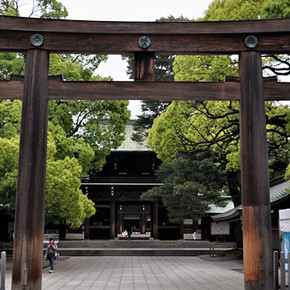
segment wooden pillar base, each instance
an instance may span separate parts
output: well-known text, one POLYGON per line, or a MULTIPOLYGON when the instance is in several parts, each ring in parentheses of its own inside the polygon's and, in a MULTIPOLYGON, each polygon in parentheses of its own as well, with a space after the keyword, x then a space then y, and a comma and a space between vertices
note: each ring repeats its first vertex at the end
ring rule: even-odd
POLYGON ((272 289, 273 285, 272 266, 272 253, 271 249, 272 241, 271 242, 272 236, 269 225, 271 225, 270 206, 243 206, 243 233, 244 231, 243 239, 244 263, 245 289, 251 289, 255 290, 264 289, 272 289))

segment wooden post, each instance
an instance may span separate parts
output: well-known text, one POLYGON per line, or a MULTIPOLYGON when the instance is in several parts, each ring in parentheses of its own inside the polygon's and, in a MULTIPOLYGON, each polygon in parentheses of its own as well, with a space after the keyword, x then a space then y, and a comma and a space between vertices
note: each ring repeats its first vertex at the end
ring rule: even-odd
POLYGON ((84 224, 85 239, 90 239, 90 222, 89 218, 86 218, 84 224))
MULTIPOLYGON (((123 215, 121 211, 119 209, 119 216, 118 214, 119 223, 118 232, 119 230, 118 234, 121 234, 123 231, 123 215)), ((120 204, 118 205, 119 207, 120 209, 120 204)))
POLYGON ((156 201, 153 201, 153 237, 154 239, 158 239, 158 213, 159 209, 158 205, 158 201, 154 200, 156 201))
POLYGON ((146 212, 145 214, 146 205, 142 205, 142 212, 140 216, 141 222, 141 234, 146 234, 146 212))
POLYGON ((272 234, 270 208, 267 146, 266 133, 266 126, 263 82, 261 66, 261 56, 260 52, 254 51, 241 52, 240 59, 240 81, 241 89, 240 112, 241 155, 241 170, 242 194, 243 216, 243 237, 244 261, 245 289, 273 289, 272 247, 272 234))
POLYGON ((33 49, 26 52, 26 60, 24 90, 22 108, 22 116, 20 142, 16 204, 15 219, 15 232, 12 275, 12 289, 41 289, 42 273, 43 245, 44 215, 45 193, 46 163, 47 132, 48 112, 47 84, 48 76, 48 54, 45 50, 33 49))
POLYGON ((114 239, 116 236, 116 222, 115 205, 115 200, 113 196, 111 197, 110 206, 110 239, 114 239))
POLYGON ((134 56, 135 66, 134 75, 134 79, 136 80, 140 80, 153 81, 154 79, 154 53, 150 52, 151 53, 146 52, 148 53, 135 53, 134 56))

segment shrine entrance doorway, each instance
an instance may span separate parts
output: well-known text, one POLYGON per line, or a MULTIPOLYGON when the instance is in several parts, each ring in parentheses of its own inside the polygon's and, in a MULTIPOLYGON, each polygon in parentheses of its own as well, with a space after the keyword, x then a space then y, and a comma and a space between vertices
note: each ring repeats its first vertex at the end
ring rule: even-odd
POLYGON ((152 223, 151 224, 152 219, 151 214, 151 205, 147 203, 123 203, 119 202, 118 208, 117 233, 119 236, 124 231, 132 232, 133 236, 131 236, 136 238, 141 237, 151 237, 152 223))

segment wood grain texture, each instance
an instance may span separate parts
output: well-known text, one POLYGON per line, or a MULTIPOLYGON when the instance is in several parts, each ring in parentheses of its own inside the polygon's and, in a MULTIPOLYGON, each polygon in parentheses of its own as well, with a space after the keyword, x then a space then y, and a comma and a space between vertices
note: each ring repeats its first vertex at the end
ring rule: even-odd
MULTIPOLYGON (((63 82, 60 77, 49 77, 48 84, 48 98, 52 100, 60 99, 67 100, 141 100, 196 100, 200 101, 205 100, 226 100, 239 101, 240 97, 240 86, 239 79, 235 78, 228 78, 229 81, 216 83, 206 82, 164 82, 142 81, 129 82, 125 81, 121 82, 63 82)), ((281 83, 277 82, 273 79, 269 80, 266 78, 264 82, 264 86, 265 100, 290 100, 290 83, 281 83)), ((10 81, 0 81, 0 99, 22 99, 23 91, 23 77, 14 78, 10 81)))
POLYGON ((290 32, 290 19, 247 20, 234 21, 186 22, 128 22, 106 21, 93 21, 71 20, 62 20, 48 19, 30 18, 18 17, 0 16, 0 30, 13 31, 27 31, 31 32, 36 30, 40 33, 44 32, 59 33, 70 33, 107 34, 138 34, 142 33, 153 34, 221 34, 221 33, 230 35, 238 33, 275 33, 290 32))
POLYGON ((12 277, 12 289, 41 289, 43 246, 44 212, 45 192, 46 164, 47 125, 48 119, 47 81, 48 77, 48 52, 34 49, 28 52, 26 58, 26 76, 24 82, 24 89, 22 109, 21 132, 20 138, 19 161, 15 217, 15 232, 13 262, 12 277))
POLYGON ((258 290, 272 290, 273 288, 272 250, 272 240, 271 242, 272 230, 268 225, 271 225, 270 206, 243 206, 243 237, 244 267, 245 285, 245 289, 258 290))
POLYGON ((266 129, 266 123, 264 99, 264 89, 261 65, 261 55, 257 52, 254 51, 242 53, 240 57, 240 76, 241 88, 240 111, 241 174, 241 181, 243 213, 244 266, 245 272, 245 289, 273 289, 272 251, 271 236, 272 229, 270 210, 270 199, 266 129))
POLYGON ((139 37, 146 34, 151 40, 151 46, 145 50, 156 54, 235 54, 249 50, 244 43, 245 37, 250 34, 255 34, 259 42, 255 49, 263 53, 290 53, 290 19, 239 21, 210 22, 105 22, 36 19, 10 17, 0 16, 0 51, 25 51, 34 47, 31 43, 31 36, 36 33, 41 33, 44 38, 44 42, 41 48, 50 52, 63 53, 119 54, 132 54, 145 51, 138 44, 139 37))
MULTIPOLYGON (((41 48, 52 53, 72 53, 95 54, 132 54, 144 51, 138 44, 139 37, 143 34, 141 30, 140 33, 135 35, 127 34, 109 34, 51 33, 45 32, 41 33, 44 38, 44 42, 41 48)), ((250 51, 244 44, 244 39, 248 34, 206 34, 202 35, 198 34, 185 35, 181 34, 171 34, 168 31, 168 35, 159 34, 149 35, 151 42, 151 46, 145 51, 160 54, 186 54, 191 55, 198 54, 238 54, 243 51, 250 51)), ((33 32, 6 31, 2 31, 0 26, 0 50, 12 52, 24 52, 35 47, 31 44, 30 37, 37 32, 37 27, 33 32)), ((290 53, 290 33, 278 33, 274 34, 264 33, 256 34, 259 41, 258 46, 254 49, 264 53, 290 53)))
POLYGON ((134 54, 134 80, 153 81, 154 81, 154 53, 148 53, 140 52, 134 54))

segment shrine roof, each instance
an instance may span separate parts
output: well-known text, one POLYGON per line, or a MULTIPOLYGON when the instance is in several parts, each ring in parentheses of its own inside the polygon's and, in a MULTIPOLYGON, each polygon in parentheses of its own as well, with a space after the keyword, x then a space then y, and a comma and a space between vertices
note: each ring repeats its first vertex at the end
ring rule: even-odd
POLYGON ((125 139, 122 143, 121 146, 114 150, 112 150, 113 152, 116 151, 152 151, 149 147, 149 146, 146 140, 141 143, 136 142, 131 139, 131 137, 133 133, 133 124, 130 123, 126 125, 126 128, 125 139))

